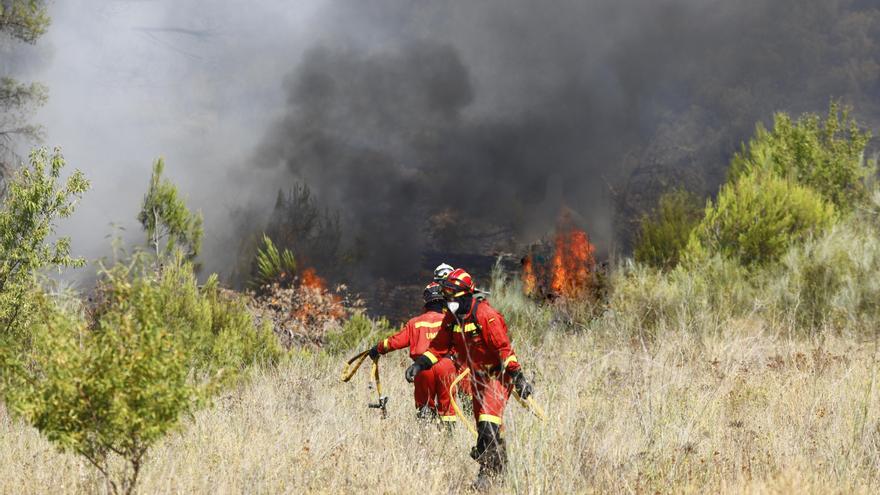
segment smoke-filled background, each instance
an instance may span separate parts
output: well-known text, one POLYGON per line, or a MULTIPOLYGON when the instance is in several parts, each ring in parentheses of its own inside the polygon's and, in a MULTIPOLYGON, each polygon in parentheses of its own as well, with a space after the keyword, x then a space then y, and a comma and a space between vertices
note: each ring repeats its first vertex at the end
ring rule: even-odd
POLYGON ((132 243, 140 235, 134 220, 154 157, 165 155, 168 173, 206 217, 205 266, 240 282, 258 234, 266 230, 301 252, 297 254, 337 280, 407 277, 426 263, 426 254, 516 250, 550 232, 562 206, 569 208, 603 254, 627 252, 634 220, 666 189, 681 185, 706 196, 716 191, 733 151, 776 111, 825 111, 832 97, 854 106, 856 118, 873 129, 880 123, 880 9, 874 0, 653 0, 308 1, 178 0, 135 1, 67 0, 53 5, 53 26, 39 44, 8 60, 20 75, 47 83, 51 98, 36 120, 47 127, 46 144, 63 146, 70 163, 86 172, 94 185, 75 218, 64 227, 74 237, 74 249, 94 257, 106 252, 111 222, 122 225, 132 243), (315 216, 315 223, 303 227, 295 218, 305 205, 315 216), (303 202, 303 183, 312 195, 303 202))

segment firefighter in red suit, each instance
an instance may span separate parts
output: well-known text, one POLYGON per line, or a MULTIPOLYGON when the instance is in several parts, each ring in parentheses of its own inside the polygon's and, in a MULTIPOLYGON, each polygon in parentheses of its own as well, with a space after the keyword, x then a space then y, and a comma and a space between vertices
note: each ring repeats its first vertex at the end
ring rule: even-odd
MULTIPOLYGON (((411 359, 421 355, 428 349, 430 342, 437 334, 444 318, 443 312, 445 305, 440 285, 432 281, 424 290, 423 295, 425 312, 409 320, 399 332, 381 341, 370 350, 370 356, 375 357, 398 349, 409 348, 411 359)), ((456 367, 449 356, 435 362, 433 366, 416 374, 413 381, 414 385, 415 404, 420 418, 429 418, 437 415, 445 423, 450 425, 457 420, 450 398, 449 387, 456 376, 456 367)))
POLYGON ((521 371, 521 367, 510 341, 506 324, 503 317, 488 302, 474 297, 475 285, 471 276, 463 269, 456 269, 439 282, 448 307, 437 334, 426 351, 420 355, 414 355, 414 363, 406 372, 406 379, 411 382, 421 373, 438 365, 451 353, 455 352, 459 360, 469 367, 473 376, 471 383, 474 415, 477 422, 478 440, 470 455, 480 463, 480 472, 474 487, 480 489, 486 488, 496 481, 505 469, 507 459, 505 446, 500 434, 505 406, 512 386, 521 398, 526 399, 532 392, 532 388, 521 371))

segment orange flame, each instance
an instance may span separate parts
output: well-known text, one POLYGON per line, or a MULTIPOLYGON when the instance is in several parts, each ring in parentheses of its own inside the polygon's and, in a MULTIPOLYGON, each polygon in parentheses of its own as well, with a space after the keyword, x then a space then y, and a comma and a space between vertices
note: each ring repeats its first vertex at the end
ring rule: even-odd
POLYGON ((589 241, 587 233, 572 226, 571 228, 557 231, 555 247, 551 270, 551 289, 557 294, 563 297, 578 297, 583 295, 592 284, 592 273, 595 266, 594 254, 595 248, 589 241))
POLYGON ((305 287, 316 289, 321 291, 326 290, 326 284, 325 280, 321 277, 317 275, 316 271, 312 268, 306 268, 302 273, 300 279, 300 284, 305 287))
POLYGON ((537 285, 537 279, 531 254, 530 254, 522 259, 522 275, 523 287, 524 293, 528 296, 536 295, 537 285))

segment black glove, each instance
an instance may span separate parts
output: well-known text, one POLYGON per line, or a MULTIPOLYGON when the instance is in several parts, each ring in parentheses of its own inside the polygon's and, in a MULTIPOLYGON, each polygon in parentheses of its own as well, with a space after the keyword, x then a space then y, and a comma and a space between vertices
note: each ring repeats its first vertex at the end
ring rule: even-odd
POLYGON ((378 358, 380 355, 380 353, 378 349, 378 345, 376 345, 369 350, 369 357, 374 360, 378 358))
POLYGON ((421 371, 429 369, 432 365, 431 361, 426 356, 422 355, 417 357, 412 365, 406 370, 405 375, 406 380, 411 383, 414 382, 415 378, 421 371))
POLYGON ((510 372, 511 381, 517 394, 524 400, 528 398, 533 392, 533 387, 526 379, 521 371, 517 370, 517 371, 510 372))

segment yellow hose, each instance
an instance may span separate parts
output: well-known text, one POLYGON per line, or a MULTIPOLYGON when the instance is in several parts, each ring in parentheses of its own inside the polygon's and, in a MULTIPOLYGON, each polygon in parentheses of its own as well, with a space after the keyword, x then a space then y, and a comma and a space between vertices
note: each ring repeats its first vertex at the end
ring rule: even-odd
POLYGON ((449 391, 451 402, 456 414, 476 439, 478 435, 475 426, 471 424, 470 420, 466 418, 457 403, 455 399, 458 383, 470 373, 470 369, 466 368, 463 372, 458 375, 454 381, 450 384, 449 391))
POLYGON ((514 395, 517 400, 521 406, 525 408, 531 412, 542 421, 546 421, 546 414, 537 402, 530 396, 524 401, 514 390, 514 395))
POLYGON ((358 370, 363 362, 369 354, 369 349, 354 356, 348 360, 346 366, 343 371, 341 377, 341 381, 346 382, 350 381, 351 379, 358 370), (352 367, 352 362, 354 364, 352 367))

